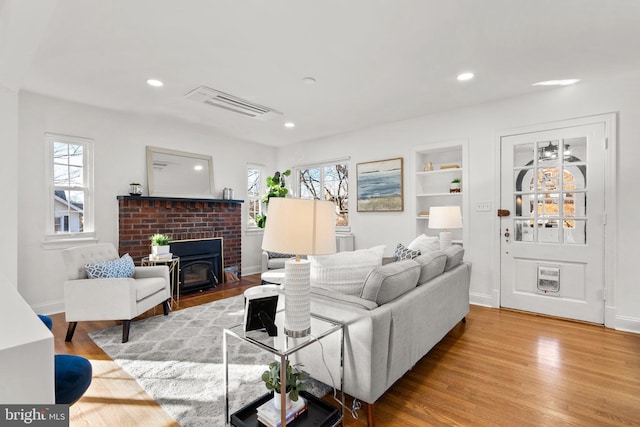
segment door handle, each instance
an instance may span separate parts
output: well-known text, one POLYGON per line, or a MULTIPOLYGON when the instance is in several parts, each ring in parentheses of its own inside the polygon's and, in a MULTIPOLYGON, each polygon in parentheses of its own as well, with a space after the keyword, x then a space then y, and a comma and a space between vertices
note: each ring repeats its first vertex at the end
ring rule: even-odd
POLYGON ((503 217, 510 216, 510 212, 509 210, 499 209, 497 211, 497 216, 499 217, 503 217))

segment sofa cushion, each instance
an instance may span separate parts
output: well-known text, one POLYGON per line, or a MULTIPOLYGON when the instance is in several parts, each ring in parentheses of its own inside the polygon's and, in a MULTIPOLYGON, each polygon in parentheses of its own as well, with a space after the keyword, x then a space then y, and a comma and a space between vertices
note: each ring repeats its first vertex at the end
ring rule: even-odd
POLYGON ((433 237, 422 234, 414 239, 414 240, 407 245, 408 248, 414 250, 420 250, 421 254, 425 254, 432 251, 440 250, 440 245, 438 237, 433 237))
POLYGON ((433 251, 413 259, 420 265, 420 276, 418 280, 418 285, 422 284, 443 273, 446 265, 447 257, 443 251, 437 250, 439 251, 433 251))
POLYGON ((93 279, 100 278, 129 278, 134 276, 135 270, 135 266, 131 256, 127 253, 117 260, 86 264, 85 268, 89 278, 93 279))
POLYGON ((329 255, 313 256, 309 256, 310 266, 311 286, 328 289, 348 295, 358 296, 361 294, 364 280, 371 269, 382 264, 382 259, 385 247, 384 244, 367 249, 352 251, 347 251, 329 255))
POLYGON ((406 292, 416 287, 420 273, 420 266, 415 260, 405 260, 377 267, 371 270, 365 279, 361 297, 381 305, 393 300, 406 292))
POLYGON ((398 243, 394 251, 394 255, 396 260, 400 261, 404 260, 413 259, 420 255, 422 253, 418 250, 413 250, 406 247, 402 244, 398 243))
POLYGON ((453 245, 445 249, 444 253, 446 254, 446 258, 445 271, 449 271, 461 263, 463 259, 464 253, 464 248, 458 245, 453 245))
POLYGON ((311 299, 317 301, 321 301, 325 303, 325 305, 331 306, 335 306, 339 304, 346 306, 352 307, 355 309, 363 309, 369 311, 373 310, 378 307, 378 304, 372 301, 351 295, 347 295, 335 292, 328 289, 320 288, 313 288, 310 293, 311 299))

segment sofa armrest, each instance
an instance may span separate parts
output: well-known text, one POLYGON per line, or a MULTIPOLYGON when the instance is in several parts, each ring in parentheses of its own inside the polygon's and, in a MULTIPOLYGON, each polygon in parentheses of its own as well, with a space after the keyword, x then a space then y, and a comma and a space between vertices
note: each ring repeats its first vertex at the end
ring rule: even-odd
POLYGON ((171 295, 171 291, 169 271, 169 267, 166 265, 158 265, 154 266, 135 267, 134 279, 151 278, 161 277, 165 279, 166 287, 167 292, 171 295))
POLYGON ((69 280, 64 283, 65 315, 67 322, 71 322, 87 320, 129 320, 137 315, 136 306, 136 295, 135 280, 130 278, 87 279, 69 280))
POLYGON ((261 256, 261 272, 266 272, 268 269, 268 265, 269 257, 267 252, 266 251, 262 251, 261 256))
MULTIPOLYGON (((386 371, 389 351, 389 338, 391 318, 391 310, 383 305, 371 310, 357 306, 353 301, 330 302, 324 297, 314 293, 311 300, 311 312, 317 315, 345 323, 344 373, 344 391, 348 394, 368 403, 372 403, 386 391, 386 377, 380 373, 386 371)), ((312 377, 331 385, 333 377, 336 388, 340 387, 339 380, 340 334, 336 333, 321 339, 322 347, 317 343, 305 347, 292 356, 295 361, 302 363, 302 369, 310 373, 312 377), (322 353, 331 373, 330 377, 322 357, 322 353)))

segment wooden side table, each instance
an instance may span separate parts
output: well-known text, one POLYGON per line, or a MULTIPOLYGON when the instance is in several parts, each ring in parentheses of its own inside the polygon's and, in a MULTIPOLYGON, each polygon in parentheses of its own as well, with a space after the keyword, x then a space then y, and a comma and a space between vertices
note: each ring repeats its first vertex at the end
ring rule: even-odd
POLYGON ((169 268, 170 283, 171 291, 171 299, 172 305, 175 301, 177 307, 179 306, 180 292, 180 257, 174 256, 170 259, 151 259, 148 257, 143 257, 141 261, 141 266, 167 265, 169 268))

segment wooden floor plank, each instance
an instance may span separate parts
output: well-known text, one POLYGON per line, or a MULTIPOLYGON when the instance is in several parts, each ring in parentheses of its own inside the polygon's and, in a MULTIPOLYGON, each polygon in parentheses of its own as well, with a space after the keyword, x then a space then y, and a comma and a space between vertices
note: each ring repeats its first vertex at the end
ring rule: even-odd
MULTIPOLYGON (((466 324, 459 324, 426 356, 421 360, 376 403, 376 421, 378 426, 625 426, 640 425, 640 335, 615 331, 595 325, 569 321, 515 311, 472 306, 466 324)), ((56 353, 79 354, 90 359, 94 368, 94 378, 91 386, 81 400, 71 407, 71 426, 178 426, 176 422, 154 401, 87 336, 88 332, 119 324, 116 322, 79 322, 72 344, 64 342, 66 327, 63 314, 53 316, 56 353)), ((259 283, 259 274, 242 278, 241 283, 220 285, 215 292, 204 292, 180 298, 180 309, 240 294, 246 289, 259 283)), ((345 426, 366 426, 366 413, 361 409, 358 421, 347 415, 345 426)), ((131 335, 135 336, 135 322, 131 322, 131 335)), ((151 311, 141 317, 153 315, 151 311)), ((155 313, 161 315, 161 307, 155 313)))

